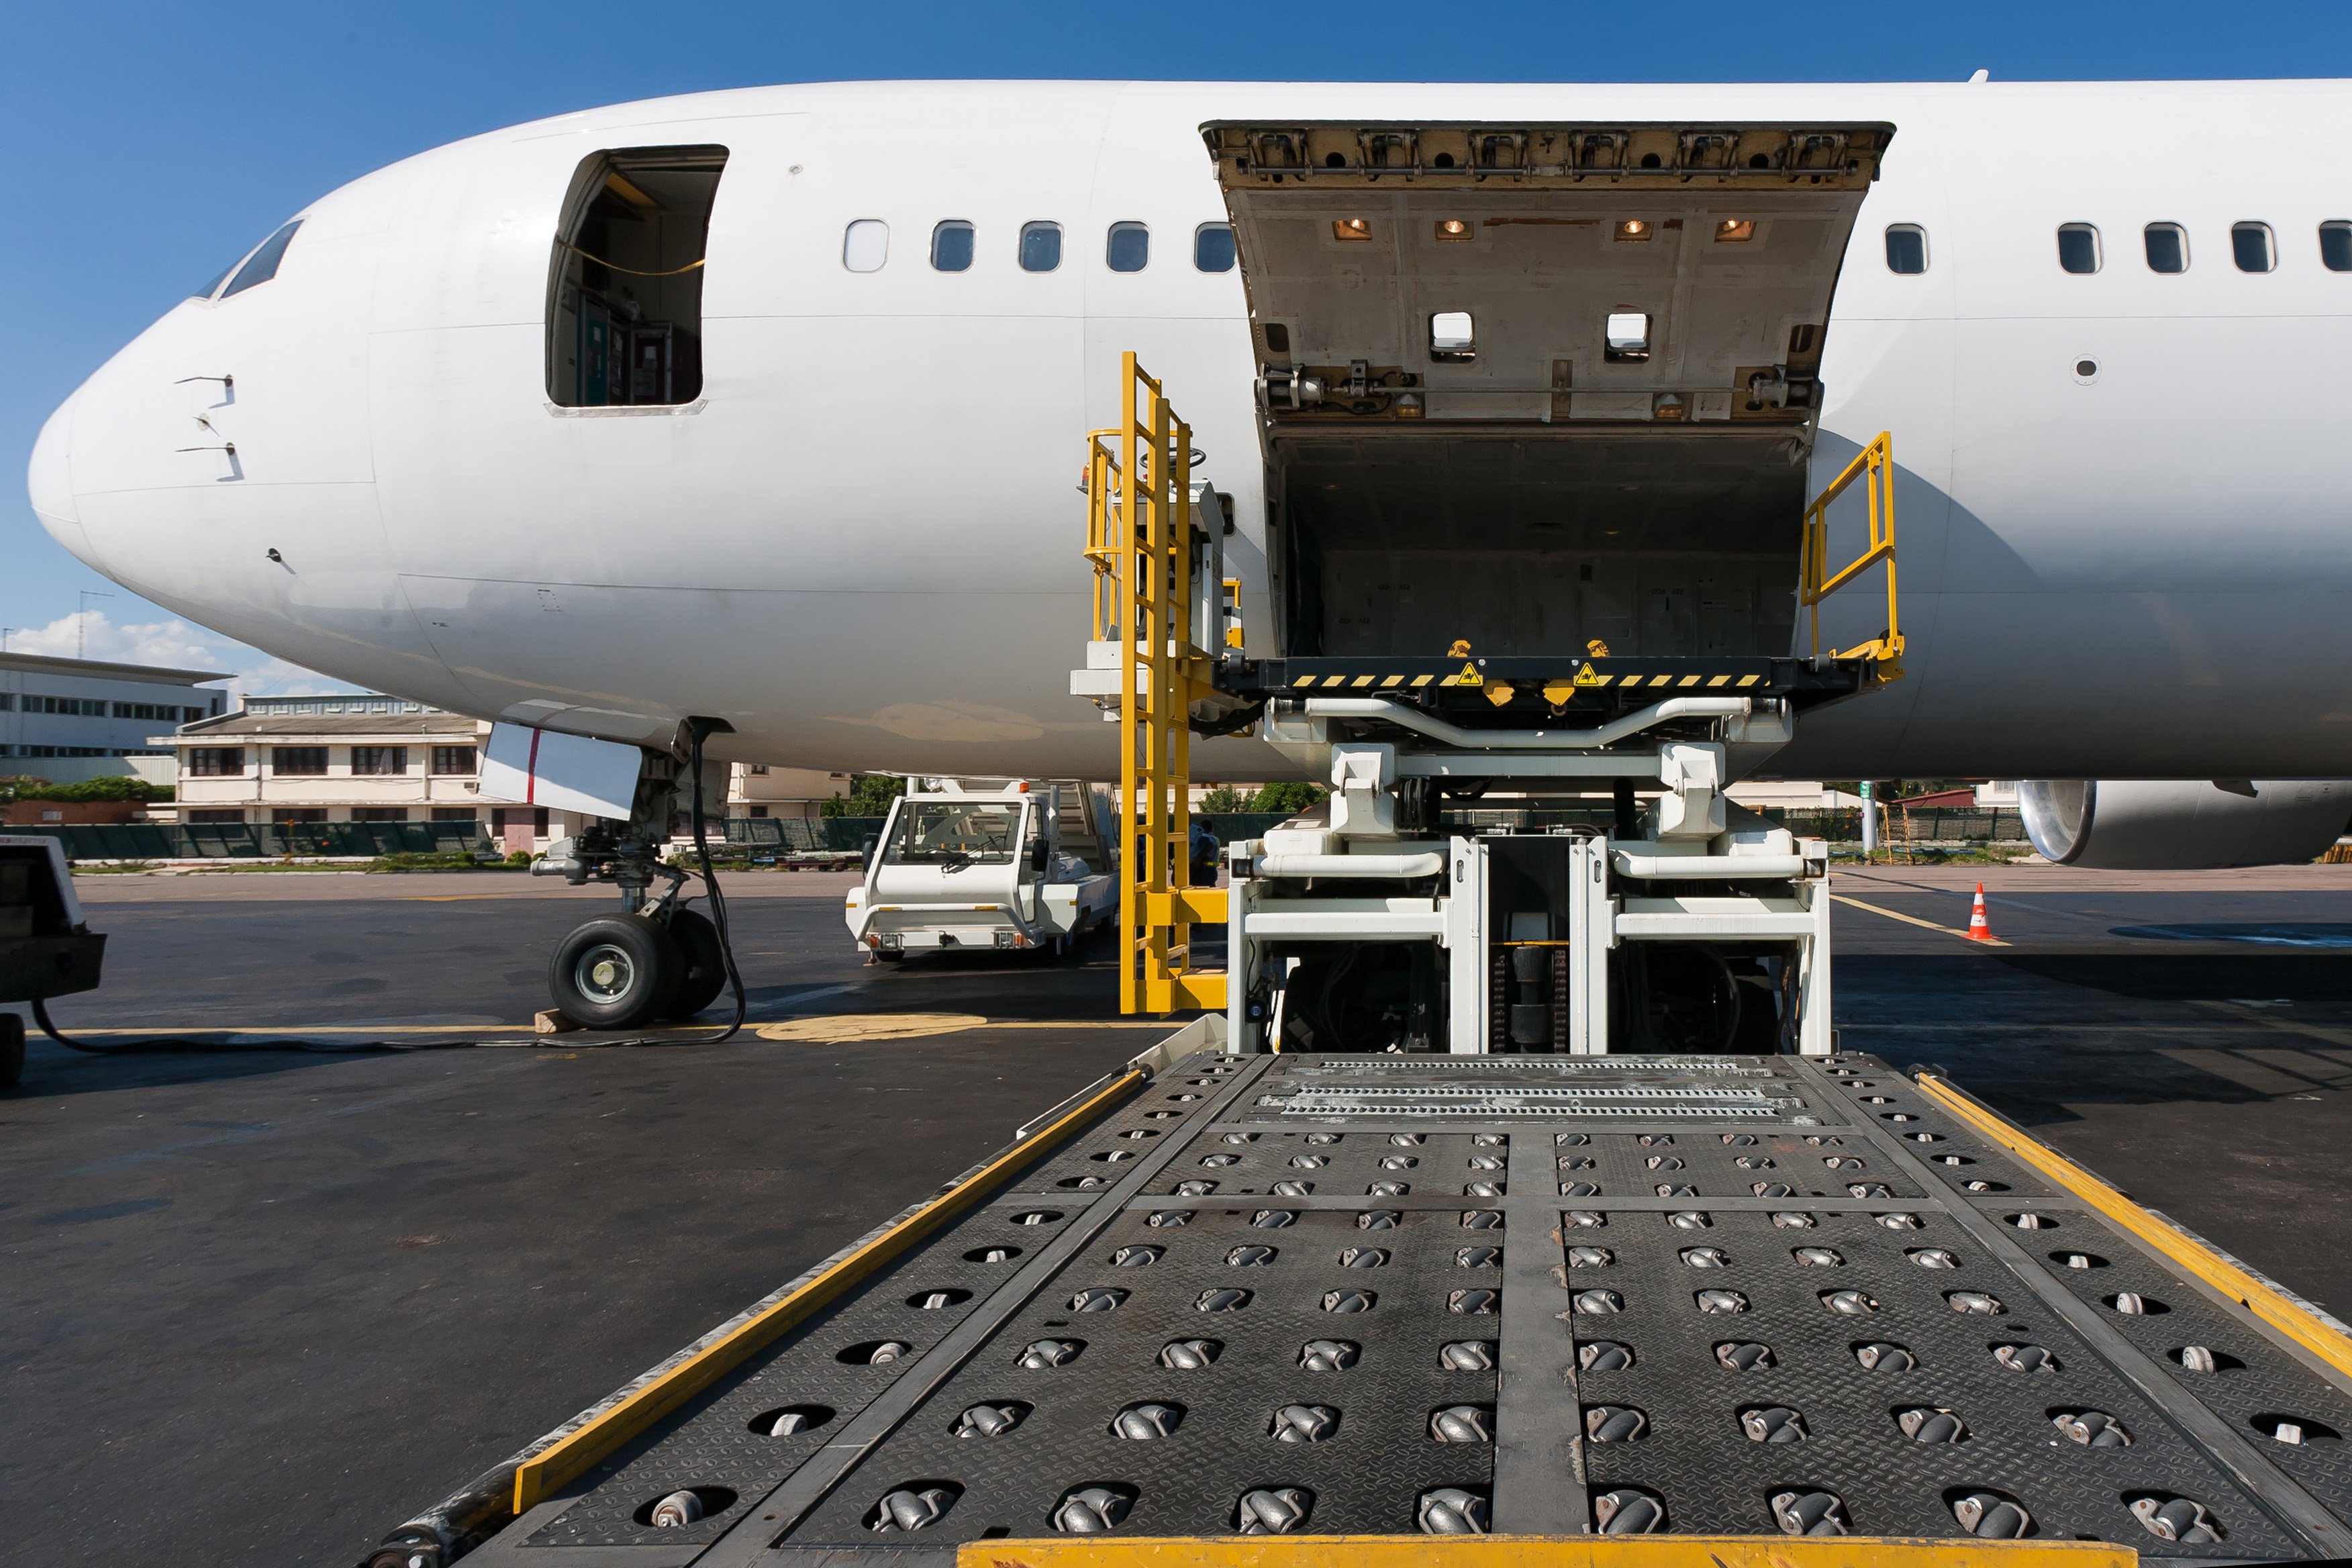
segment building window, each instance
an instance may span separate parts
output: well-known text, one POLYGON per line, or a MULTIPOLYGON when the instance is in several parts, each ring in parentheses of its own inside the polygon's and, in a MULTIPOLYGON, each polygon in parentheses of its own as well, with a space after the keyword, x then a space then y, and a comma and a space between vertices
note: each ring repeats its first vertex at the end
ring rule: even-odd
POLYGON ((704 258, 711 212, 728 152, 719 145, 615 150, 593 153, 578 167, 564 205, 551 265, 548 310, 547 395, 559 406, 673 405, 697 401, 703 385, 701 342, 704 258))
POLYGON ((191 824, 242 824, 245 819, 242 809, 191 808, 184 813, 184 820, 191 824))
POLYGON ((747 764, 747 771, 750 775, 756 776, 767 776, 771 771, 770 764, 747 764))
POLYGON ((510 825, 519 826, 528 820, 535 836, 543 837, 548 836, 550 826, 549 807, 499 807, 492 810, 492 831, 502 835, 510 825))
POLYGON ((2233 258, 2240 271, 2252 273, 2268 273, 2275 268, 2275 250, 2271 229, 2266 224, 2248 221, 2232 225, 2231 235, 2233 258))
POLYGON ((1109 270, 1125 273, 1140 272, 1149 264, 1150 237, 1148 226, 1140 222, 1121 222, 1111 225, 1107 235, 1106 259, 1109 270))
POLYGON ((106 717, 109 712, 109 703, 103 700, 69 698, 26 694, 22 700, 22 710, 28 713, 40 713, 76 716, 106 717))
POLYGON ((2342 272, 2352 271, 2352 222, 2336 220, 2320 224, 2318 233, 2321 256, 2324 267, 2330 271, 2342 272))
POLYGON ((769 814, 769 806, 762 805, 754 805, 750 809, 750 816, 754 818, 766 818, 769 814))
POLYGON ((2147 226, 2144 231, 2146 258, 2150 270, 2161 274, 2178 274, 2187 271, 2189 254, 2185 231, 2179 224, 2158 223, 2147 226))
POLYGON ((1236 247, 1233 230, 1228 224, 1202 225, 1195 233, 1194 258, 1196 268, 1202 272, 1219 273, 1233 270, 1236 260, 1236 247))
POLYGON ((0 693, 0 711, 13 711, 16 708, 16 695, 12 693, 0 693))
POLYGON ((1020 232, 1018 255, 1021 269, 1031 272, 1048 272, 1058 268, 1062 248, 1062 230, 1057 223, 1041 221, 1024 224, 1020 232))
POLYGON ((444 776, 473 774, 478 772, 477 748, 473 746, 436 745, 431 750, 431 771, 433 774, 444 776))
POLYGON ((2062 268, 2069 274, 2085 275, 2097 273, 2102 260, 2098 232, 2094 225, 2075 223, 2060 226, 2057 231, 2058 252, 2062 268))
POLYGON ((245 770, 245 752, 242 747, 198 747, 188 750, 188 771, 191 776, 206 777, 243 776, 245 770))
POLYGON ((272 808, 270 820, 278 826, 325 823, 328 819, 328 812, 322 808, 272 808))
POLYGON ((476 808, 462 806, 431 808, 431 821, 437 823, 457 823, 475 824, 478 821, 476 808))
POLYGON ((356 775, 390 775, 404 774, 407 772, 408 753, 406 747, 377 746, 354 746, 352 750, 352 771, 356 775))
POLYGON ((400 806, 356 806, 352 809, 350 819, 354 822, 368 823, 379 822, 389 823, 405 823, 409 816, 408 808, 400 806))
POLYGON ((974 251, 974 227, 970 222, 961 220, 945 220, 936 225, 931 240, 930 263, 934 269, 944 271, 961 271, 971 268, 974 251))
POLYGON ((328 749, 323 746, 272 747, 271 770, 273 774, 280 776, 324 776, 328 770, 328 749))

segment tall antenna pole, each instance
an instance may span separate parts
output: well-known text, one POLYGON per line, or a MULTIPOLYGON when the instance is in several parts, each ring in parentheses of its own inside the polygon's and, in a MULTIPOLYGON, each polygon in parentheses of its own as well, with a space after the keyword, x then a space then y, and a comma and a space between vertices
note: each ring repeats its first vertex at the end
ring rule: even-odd
POLYGON ((116 596, 108 592, 85 590, 79 592, 79 605, 77 615, 77 659, 84 658, 86 653, 86 644, 88 601, 90 597, 110 598, 116 596))

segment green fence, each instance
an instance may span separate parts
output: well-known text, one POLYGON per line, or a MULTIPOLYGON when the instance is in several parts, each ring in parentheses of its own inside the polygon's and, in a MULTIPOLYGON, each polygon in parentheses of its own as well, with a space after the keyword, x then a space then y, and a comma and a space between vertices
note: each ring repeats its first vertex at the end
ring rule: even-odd
POLYGON ((728 845, 751 850, 756 858, 761 851, 801 853, 830 851, 862 852, 869 841, 880 834, 887 817, 778 818, 772 817, 729 817, 724 824, 728 845))
POLYGON ((209 824, 45 825, 0 828, 0 833, 42 835, 60 840, 70 860, 268 859, 287 857, 370 858, 397 854, 488 854, 495 848, 477 821, 417 823, 209 824))

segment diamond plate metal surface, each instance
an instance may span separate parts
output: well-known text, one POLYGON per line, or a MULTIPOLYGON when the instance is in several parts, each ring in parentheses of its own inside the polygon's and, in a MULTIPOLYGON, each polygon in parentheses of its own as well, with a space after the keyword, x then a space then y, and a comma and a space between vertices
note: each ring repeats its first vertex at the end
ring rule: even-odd
POLYGON ((2257 1328, 1951 1121, 1883 1063, 1849 1056, 1822 1068, 1774 1058, 1187 1058, 993 1199, 646 1437, 527 1542, 533 1549, 707 1545, 711 1563, 930 1549, 1114 1516, 1122 1535, 1223 1535, 1247 1516, 1316 1534, 1414 1532, 1423 1493, 1457 1488, 1492 1501, 1496 1521, 1541 1517, 1588 1529, 1608 1495, 1654 1497, 1669 1531, 1769 1534, 1829 1505, 1772 1502, 1825 1492, 1857 1535, 1960 1536, 1954 1500, 1980 1492, 2023 1505, 2040 1539, 2104 1538, 2156 1557, 2284 1561, 2319 1554, 2260 1488, 2293 1485, 2352 1520, 2352 1402, 2257 1328), (2160 1541, 2130 1510, 2146 1495, 2198 1502, 2226 1531, 2221 1545, 2160 1541), (636 1523, 646 1505, 681 1486, 731 1489, 736 1504, 681 1531, 636 1523), (830 1422, 782 1439, 753 1432, 753 1418, 789 1404, 832 1407, 830 1422), (2026 1250, 2015 1268, 1969 1226, 2030 1211, 2052 1226, 1996 1231, 2026 1250), (1009 1284, 1064 1232, 1087 1240, 1052 1273, 1009 1284), (880 1367, 841 1353, 887 1339, 909 1350, 880 1367), (2189 1342, 2212 1348, 2221 1369, 2193 1373, 2170 1353, 2189 1342), (2261 1451, 2251 1471, 2213 1432, 2216 1417, 2261 1451), (2051 1308, 2054 1296, 2115 1327, 2119 1342, 2051 1308), (2133 1317, 2108 1304, 2125 1291, 2169 1310, 2133 1317), (1504 1489, 1541 1489, 1544 1508, 1515 1507, 1504 1489), (1026 1358, 1037 1342, 1076 1342, 1076 1354, 1026 1358))

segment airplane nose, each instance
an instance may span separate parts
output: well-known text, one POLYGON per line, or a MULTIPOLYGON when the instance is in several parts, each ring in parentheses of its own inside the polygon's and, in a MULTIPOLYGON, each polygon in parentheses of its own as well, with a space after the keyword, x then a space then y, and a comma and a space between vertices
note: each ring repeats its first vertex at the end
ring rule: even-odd
POLYGON ((46 529, 63 545, 86 560, 89 553, 73 486, 69 453, 74 412, 79 397, 70 397, 49 416, 36 440, 28 469, 27 479, 31 506, 46 529))

